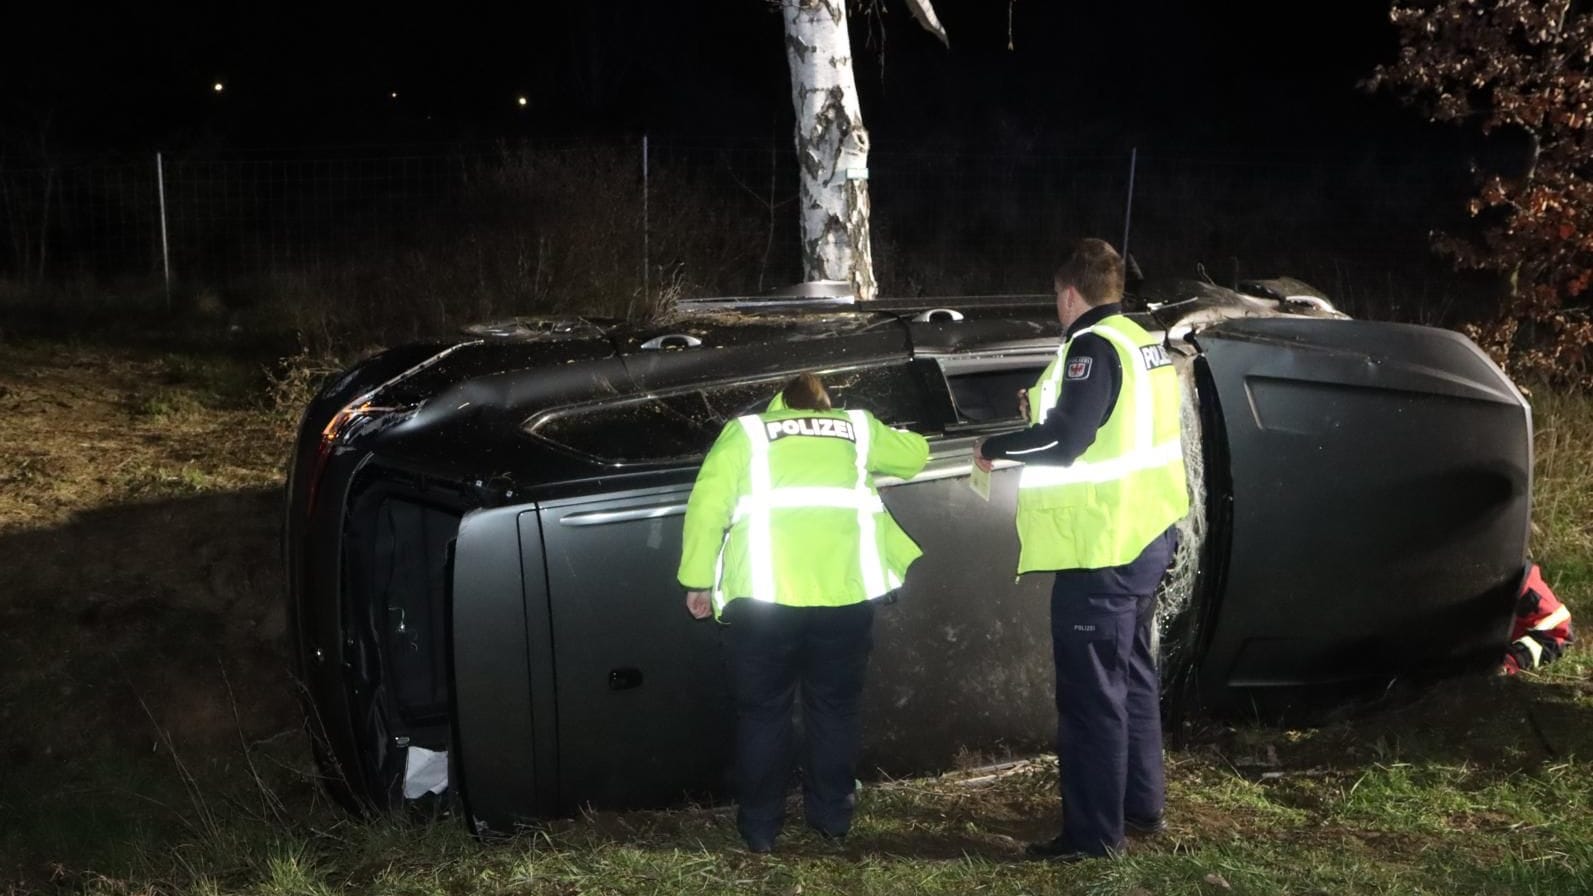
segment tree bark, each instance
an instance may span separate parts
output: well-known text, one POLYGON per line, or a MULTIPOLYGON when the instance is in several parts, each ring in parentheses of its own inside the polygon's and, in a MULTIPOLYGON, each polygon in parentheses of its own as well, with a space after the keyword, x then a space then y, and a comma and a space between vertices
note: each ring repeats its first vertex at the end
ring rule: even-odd
POLYGON ((796 122, 795 137, 800 181, 800 227, 805 279, 849 280, 859 301, 874 299, 877 288, 872 269, 869 229, 869 198, 867 174, 869 139, 863 123, 854 80, 844 0, 781 0, 796 122))

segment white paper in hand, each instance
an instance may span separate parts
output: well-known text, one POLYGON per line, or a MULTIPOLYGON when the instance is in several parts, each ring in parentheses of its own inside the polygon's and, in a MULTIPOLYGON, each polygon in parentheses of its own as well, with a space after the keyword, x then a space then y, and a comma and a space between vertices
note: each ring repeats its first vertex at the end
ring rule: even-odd
POLYGON ((968 482, 973 491, 982 498, 988 501, 990 497, 991 473, 982 469, 973 464, 968 482))

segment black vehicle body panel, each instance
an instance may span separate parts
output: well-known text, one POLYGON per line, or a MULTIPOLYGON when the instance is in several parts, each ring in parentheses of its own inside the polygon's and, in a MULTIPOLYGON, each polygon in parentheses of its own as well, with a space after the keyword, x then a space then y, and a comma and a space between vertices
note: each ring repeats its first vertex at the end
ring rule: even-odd
POLYGON ((454 650, 455 753, 452 764, 469 818, 507 819, 544 811, 556 804, 557 758, 551 749, 538 749, 537 744, 551 744, 557 733, 553 686, 553 657, 549 650, 532 651, 531 646, 551 644, 548 622, 546 581, 543 575, 524 576, 524 567, 540 560, 540 536, 535 530, 536 518, 517 506, 476 511, 462 521, 459 543, 454 555, 455 593, 474 595, 472 600, 451 601, 451 643, 467 647, 454 650), (532 532, 522 533, 522 518, 528 518, 532 532), (525 555, 526 564, 503 561, 525 555))
MULTIPOLYGON (((379 808, 399 805, 408 747, 448 752, 449 782, 477 830, 506 830, 518 822, 598 806, 656 805, 725 793, 732 721, 715 625, 689 619, 674 581, 682 515, 701 454, 725 419, 759 409, 787 375, 820 369, 842 402, 929 437, 930 466, 912 481, 881 480, 882 499, 924 550, 895 602, 880 606, 865 700, 864 767, 899 776, 947 767, 965 756, 1044 750, 1054 731, 1046 575, 1014 577, 1016 466, 997 467, 989 502, 966 486, 974 439, 1019 426, 1013 384, 1028 385, 1054 356, 1059 329, 1050 302, 962 302, 953 315, 918 303, 881 302, 864 311, 709 312, 649 328, 580 320, 477 328, 466 342, 395 349, 352 368, 309 405, 294 452, 286 534, 297 663, 319 732, 319 752, 351 803, 379 808)), ((1198 283, 1147 288, 1133 316, 1166 336, 1198 406, 1190 453, 1203 459, 1203 543, 1190 545, 1196 570, 1166 627, 1170 696, 1219 711, 1322 704, 1342 684, 1370 685, 1485 666, 1502 650, 1525 548, 1531 461, 1526 402, 1471 342, 1442 330, 1348 321, 1291 283, 1243 295, 1198 283)))
POLYGON ((1308 320, 1272 319, 1226 323, 1197 335, 1220 413, 1228 487, 1207 492, 1225 496, 1223 578, 1204 608, 1210 620, 1200 652, 1201 690, 1209 702, 1268 703, 1265 691, 1369 682, 1496 665, 1511 622, 1507 608, 1517 592, 1530 516, 1530 419, 1518 393, 1471 343, 1456 334, 1429 328, 1347 321, 1325 328, 1308 320))

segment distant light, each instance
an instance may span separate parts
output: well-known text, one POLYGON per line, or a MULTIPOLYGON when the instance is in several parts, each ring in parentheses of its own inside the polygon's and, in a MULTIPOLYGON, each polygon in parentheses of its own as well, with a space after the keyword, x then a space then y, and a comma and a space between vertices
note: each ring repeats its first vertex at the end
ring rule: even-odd
POLYGON ((221 81, 214 82, 213 88, 214 92, 219 93, 224 92, 224 85, 221 81))
POLYGON ((398 97, 398 92, 394 91, 390 93, 390 98, 395 99, 399 98, 398 97))
POLYGON ((528 98, 524 96, 520 96, 517 100, 518 105, 525 108, 528 104, 528 98))

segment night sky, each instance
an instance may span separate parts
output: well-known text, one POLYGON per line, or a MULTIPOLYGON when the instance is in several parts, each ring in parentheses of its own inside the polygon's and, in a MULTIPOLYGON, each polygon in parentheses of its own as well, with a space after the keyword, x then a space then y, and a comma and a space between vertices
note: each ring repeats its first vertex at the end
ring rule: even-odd
MULTIPOLYGON (((414 7, 332 4, 314 7, 230 3, 179 9, 128 3, 94 8, 66 3, 12 24, 0 70, 0 126, 13 156, 44 134, 53 153, 96 154, 190 147, 242 149, 651 133, 679 137, 763 137, 790 132, 789 92, 778 13, 761 0, 574 0, 480 6, 445 4, 414 7)), ((1007 49, 1009 4, 996 0, 936 0, 952 44, 949 50, 917 26, 899 0, 885 0, 882 17, 853 16, 853 44, 865 116, 878 148, 907 148, 946 138, 1008 152, 1062 139, 1207 149, 1405 144, 1429 131, 1387 96, 1366 96, 1354 84, 1398 51, 1383 0, 1287 4, 1272 2, 1174 3, 1019 0, 1011 7, 1014 50, 1007 49)))

